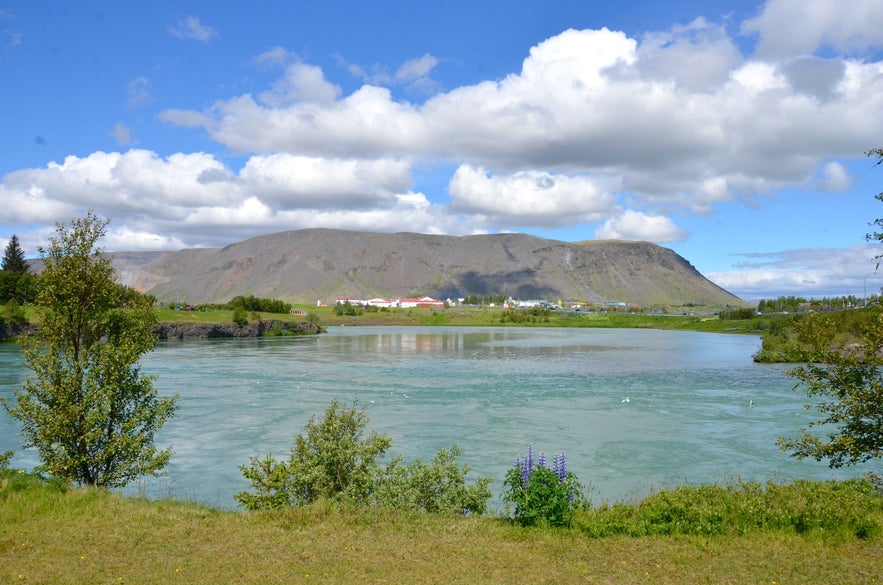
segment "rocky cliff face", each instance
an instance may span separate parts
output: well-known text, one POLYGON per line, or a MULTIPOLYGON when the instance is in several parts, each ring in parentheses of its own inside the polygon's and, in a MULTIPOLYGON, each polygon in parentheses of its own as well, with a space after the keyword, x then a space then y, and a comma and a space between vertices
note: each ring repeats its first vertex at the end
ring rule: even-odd
POLYGON ((323 229, 308 229, 261 236, 220 249, 183 250, 178 252, 110 254, 123 283, 150 294, 165 302, 225 302, 240 294, 302 303, 333 302, 337 298, 397 298, 426 295, 441 299, 463 297, 473 294, 498 294, 520 299, 545 298, 596 302, 615 301, 646 305, 740 305, 742 301, 703 277, 689 262, 671 250, 647 242, 599 241, 569 243, 519 234, 501 234, 458 237, 402 233, 387 234, 323 229))

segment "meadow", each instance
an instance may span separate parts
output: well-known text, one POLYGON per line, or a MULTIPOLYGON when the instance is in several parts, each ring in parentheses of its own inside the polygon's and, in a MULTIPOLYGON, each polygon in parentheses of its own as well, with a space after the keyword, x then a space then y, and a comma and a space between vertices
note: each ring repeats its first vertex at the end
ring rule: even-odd
POLYGON ((773 490, 759 486, 663 492, 641 503, 621 504, 618 511, 599 509, 579 516, 573 528, 522 528, 505 519, 489 517, 455 517, 364 509, 344 509, 326 502, 289 510, 258 512, 219 511, 187 502, 153 501, 89 489, 74 489, 12 470, 0 471, 0 581, 10 583, 171 583, 456 583, 717 583, 824 583, 880 583, 883 540, 879 534, 883 513, 880 494, 862 480, 838 484, 807 483, 773 490), (592 535, 592 531, 611 522, 629 530, 608 536, 592 535), (654 535, 638 528, 655 524, 671 527, 654 535))

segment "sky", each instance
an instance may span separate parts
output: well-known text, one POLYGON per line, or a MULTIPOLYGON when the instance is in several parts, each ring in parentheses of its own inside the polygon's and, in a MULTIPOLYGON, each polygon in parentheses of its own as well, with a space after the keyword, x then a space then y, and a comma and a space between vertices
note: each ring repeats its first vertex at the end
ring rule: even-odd
POLYGON ((455 235, 515 232, 571 242, 608 239, 647 240, 674 250, 714 282, 747 301, 789 295, 811 298, 877 293, 883 285, 875 260, 883 245, 865 240, 882 214, 883 167, 865 153, 883 144, 883 0, 718 0, 374 1, 148 2, 0 0, 0 246, 16 234, 28 257, 36 257, 58 224, 92 211, 110 220, 102 247, 109 252, 219 247, 268 233, 313 227, 455 235))

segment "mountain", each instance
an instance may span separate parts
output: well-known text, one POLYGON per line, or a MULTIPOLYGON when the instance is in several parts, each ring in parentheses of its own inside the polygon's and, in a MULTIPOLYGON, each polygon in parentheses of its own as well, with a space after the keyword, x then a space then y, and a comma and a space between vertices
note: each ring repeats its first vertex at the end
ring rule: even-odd
POLYGON ((518 299, 580 300, 597 303, 612 301, 649 305, 745 305, 743 301, 703 277, 687 260, 670 250, 647 242, 593 241, 570 243, 521 234, 501 234, 458 237, 409 233, 372 233, 319 228, 282 232, 257 237, 219 249, 187 249, 175 252, 109 253, 122 283, 153 295, 163 302, 224 302, 240 294, 302 303, 333 302, 338 298, 396 298, 426 295, 442 299, 462 297, 474 294, 503 294, 518 299))

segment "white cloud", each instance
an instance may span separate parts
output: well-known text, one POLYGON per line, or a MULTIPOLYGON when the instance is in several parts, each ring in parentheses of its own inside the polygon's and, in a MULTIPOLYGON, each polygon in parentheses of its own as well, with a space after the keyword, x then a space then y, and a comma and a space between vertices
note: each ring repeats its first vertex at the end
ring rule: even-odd
POLYGON ((383 206, 391 202, 396 194, 408 189, 411 185, 410 165, 406 161, 383 159, 368 161, 351 159, 343 160, 275 154, 250 158, 240 175, 250 192, 258 192, 262 200, 275 203, 281 208, 287 209, 308 207, 327 208, 361 208, 379 205, 383 206))
POLYGON ((656 243, 667 243, 683 241, 687 236, 686 231, 678 227, 670 218, 659 215, 650 215, 632 210, 626 210, 620 214, 610 218, 595 232, 595 239, 614 239, 648 241, 656 243))
POLYGON ((93 209, 112 220, 107 242, 108 250, 177 249, 194 246, 220 246, 264 232, 320 226, 398 232, 405 226, 411 231, 430 233, 473 233, 482 229, 475 221, 452 216, 446 208, 431 204, 423 194, 409 191, 412 182, 410 162, 396 159, 363 160, 353 159, 338 160, 280 154, 251 156, 237 173, 209 154, 175 154, 163 158, 150 151, 134 149, 126 152, 98 152, 82 158, 73 156, 39 169, 26 169, 7 175, 0 187, 0 197, 10 205, 0 207, 0 220, 4 223, 50 223, 93 209))
POLYGON ((170 25, 166 30, 173 36, 183 39, 191 39, 206 43, 213 37, 218 35, 218 32, 210 26, 202 24, 199 18, 195 16, 190 15, 185 17, 178 17, 175 25, 170 25))
POLYGON ((829 193, 836 193, 843 192, 851 186, 852 180, 847 170, 841 163, 833 161, 826 164, 822 169, 815 183, 817 188, 822 191, 829 193))
POLYGON ((274 108, 278 108, 292 103, 325 104, 333 103, 341 93, 340 88, 326 81, 320 68, 297 62, 286 67, 283 77, 275 83, 271 91, 261 93, 259 99, 262 103, 274 108))
POLYGON ((879 247, 867 244, 859 244, 846 249, 796 249, 773 253, 753 254, 741 254, 750 260, 737 263, 731 271, 713 272, 705 275, 711 280, 725 289, 746 300, 768 299, 795 294, 794 290, 801 291, 798 295, 808 298, 834 297, 852 295, 860 298, 866 294, 879 294, 883 285, 883 273, 875 271, 876 262, 874 258, 879 252, 879 247))
MULTIPOLYGON (((841 15, 824 21, 807 8, 807 27, 770 45, 798 4, 774 0, 744 30, 759 35, 759 54, 743 53, 725 28, 702 19, 637 39, 612 30, 567 30, 530 47, 520 69, 503 78, 450 89, 422 101, 402 99, 402 84, 428 83, 440 60, 429 53, 395 67, 349 68, 366 83, 349 93, 328 79, 324 70, 277 46, 256 57, 254 64, 280 73, 276 81, 257 91, 229 96, 203 110, 167 109, 159 116, 170 124, 200 129, 228 150, 244 156, 240 167, 232 168, 210 153, 161 155, 148 150, 93 154, 8 174, 0 185, 0 198, 11 203, 0 210, 6 223, 49 223, 93 207, 114 220, 119 240, 137 246, 218 245, 271 230, 313 226, 455 234, 600 223, 596 237, 676 242, 689 237, 671 218, 681 214, 709 215, 723 201, 756 201, 783 188, 810 188, 835 194, 852 182, 844 163, 861 156, 883 133, 883 63, 828 53, 812 55, 818 47, 874 46, 883 29, 876 14, 868 17, 874 28, 841 15), (412 176, 413 168, 452 168, 447 193, 421 193, 412 176)), ((783 279, 814 276, 804 269, 753 266, 741 277, 723 274, 721 278, 783 279)), ((217 33, 192 16, 179 21, 172 34, 205 41, 217 33)), ((149 98, 147 79, 137 77, 129 86, 133 106, 149 98)), ((120 145, 131 141, 131 129, 120 123, 114 133, 120 145)))
POLYGON ((829 47, 836 51, 848 53, 861 52, 870 48, 883 46, 883 13, 878 0, 851 0, 845 3, 841 0, 767 0, 759 17, 743 22, 742 31, 747 34, 757 33, 760 38, 757 51, 760 56, 766 58, 784 58, 812 54, 822 47, 829 47))
POLYGON ((483 169, 465 165, 458 168, 451 180, 448 188, 452 198, 451 206, 453 211, 466 214, 481 214, 491 226, 498 228, 528 226, 555 227, 578 223, 597 221, 617 209, 615 198, 602 186, 604 181, 590 178, 556 175, 547 172, 527 171, 505 176, 491 176, 483 169))

